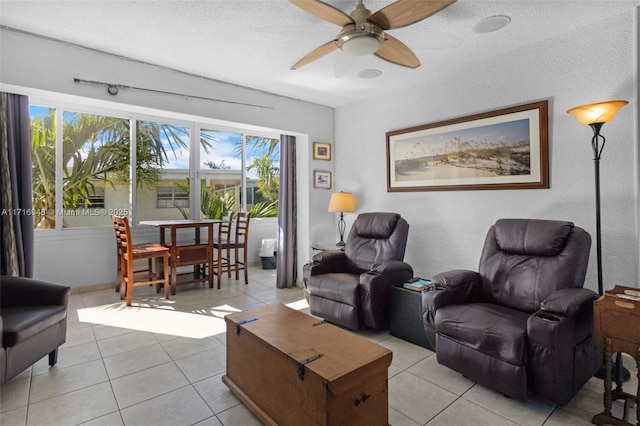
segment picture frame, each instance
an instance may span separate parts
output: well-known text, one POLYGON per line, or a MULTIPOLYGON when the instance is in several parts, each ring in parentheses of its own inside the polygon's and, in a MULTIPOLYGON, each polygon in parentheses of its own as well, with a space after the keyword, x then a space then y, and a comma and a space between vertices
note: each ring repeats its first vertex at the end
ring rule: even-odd
POLYGON ((540 189, 549 188, 548 151, 548 100, 485 112, 414 127, 386 132, 387 192, 512 189, 540 189))
POLYGON ((331 161, 331 143, 325 142, 313 142, 313 160, 320 160, 331 161))
POLYGON ((328 190, 332 188, 332 172, 324 170, 314 170, 313 174, 314 184, 314 188, 321 189, 326 189, 328 190))

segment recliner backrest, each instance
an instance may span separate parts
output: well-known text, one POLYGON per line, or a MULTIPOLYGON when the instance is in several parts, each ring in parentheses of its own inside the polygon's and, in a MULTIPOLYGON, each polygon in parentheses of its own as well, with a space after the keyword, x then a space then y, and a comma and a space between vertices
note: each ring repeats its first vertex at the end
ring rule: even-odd
POLYGON ((388 260, 403 260, 408 236, 409 225, 399 214, 375 212, 377 213, 363 213, 358 216, 351 229, 347 239, 345 248, 346 266, 349 272, 360 273, 370 269, 373 264, 388 260))
POLYGON ((540 308, 540 303, 556 290, 573 287, 578 288, 583 286, 588 263, 591 239, 588 233, 571 222, 533 219, 500 219, 490 229, 487 235, 480 262, 479 271, 482 282, 482 295, 484 300, 531 313, 540 308))

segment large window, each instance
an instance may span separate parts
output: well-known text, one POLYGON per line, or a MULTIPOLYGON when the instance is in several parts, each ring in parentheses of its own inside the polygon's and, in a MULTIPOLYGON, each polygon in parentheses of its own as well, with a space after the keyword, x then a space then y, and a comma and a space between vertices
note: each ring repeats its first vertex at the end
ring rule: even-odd
POLYGON ((206 137, 212 141, 211 146, 202 145, 200 151, 200 171, 201 205, 200 218, 220 218, 223 211, 241 210, 242 206, 241 196, 242 192, 243 172, 242 143, 243 135, 240 133, 216 130, 202 129, 201 133, 202 137, 206 137))
POLYGON ((71 111, 65 111, 63 115, 62 156, 63 194, 62 227, 73 227, 110 225, 112 221, 108 212, 127 212, 129 195, 129 157, 130 141, 129 120, 102 115, 71 111))
POLYGON ((200 134, 212 143, 208 146, 202 145, 200 153, 201 217, 218 218, 223 210, 251 210, 253 217, 274 217, 278 215, 279 167, 279 139, 246 135, 241 133, 218 130, 203 129, 200 134))
POLYGON ((223 210, 250 210, 254 217, 278 216, 279 138, 256 136, 241 131, 219 130, 207 124, 173 122, 159 117, 155 119, 139 119, 127 114, 100 114, 65 108, 31 105, 31 119, 33 174, 33 205, 37 229, 54 229, 111 225, 111 214, 127 215, 136 220, 194 218, 218 218, 223 210), (58 135, 57 128, 62 127, 62 133, 58 135))
POLYGON ((58 227, 75 227, 105 225, 112 223, 106 211, 128 213, 128 207, 129 133, 129 121, 121 118, 71 111, 62 112, 62 135, 57 132, 60 111, 54 108, 31 106, 32 165, 33 187, 33 205, 36 229, 52 229, 58 227), (57 194, 61 194, 61 199, 57 199, 57 194))
POLYGON ((247 203, 252 203, 252 212, 254 216, 278 216, 279 176, 280 154, 280 143, 279 139, 256 136, 246 136, 246 143, 245 154, 247 166, 247 179, 245 189, 247 203))
POLYGON ((56 117, 56 109, 32 105, 30 108, 31 122, 32 181, 33 185, 33 197, 34 223, 37 229, 50 229, 55 228, 56 212, 56 117))
POLYGON ((190 181, 189 177, 190 163, 190 127, 163 122, 138 121, 136 128, 136 155, 137 159, 136 176, 136 211, 138 220, 176 219, 189 218, 189 193, 190 181))

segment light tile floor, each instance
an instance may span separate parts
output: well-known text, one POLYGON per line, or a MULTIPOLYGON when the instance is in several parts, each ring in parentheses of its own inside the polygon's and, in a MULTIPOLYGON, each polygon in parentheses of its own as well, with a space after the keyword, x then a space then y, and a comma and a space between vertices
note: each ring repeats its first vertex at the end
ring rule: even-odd
MULTIPOLYGON (((0 422, 3 426, 24 425, 199 425, 252 426, 261 424, 230 392, 220 380, 226 369, 225 333, 224 314, 279 301, 309 313, 301 289, 276 289, 275 271, 255 268, 249 271, 250 285, 232 280, 224 281, 221 290, 192 286, 179 286, 177 295, 166 301, 150 287, 134 289, 134 306, 126 307, 113 290, 71 295, 67 341, 60 349, 57 366, 49 368, 46 357, 0 388, 0 422)), ((526 403, 506 398, 438 364, 433 352, 394 337, 385 332, 363 331, 359 334, 392 350, 393 361, 389 371, 389 423, 395 426, 438 425, 588 425, 593 415, 602 411, 602 381, 594 378, 581 391, 567 407, 558 407, 532 395, 526 403)), ((637 380, 634 376, 624 387, 631 394, 637 389, 637 380)), ((620 415, 622 404, 615 404, 615 414, 620 415)), ((629 420, 635 425, 636 415, 632 413, 629 420)))

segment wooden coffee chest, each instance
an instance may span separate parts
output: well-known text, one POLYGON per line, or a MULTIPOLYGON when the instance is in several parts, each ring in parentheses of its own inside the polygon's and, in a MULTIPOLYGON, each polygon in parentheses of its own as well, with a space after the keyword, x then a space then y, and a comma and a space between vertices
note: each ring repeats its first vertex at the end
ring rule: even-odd
POLYGON ((227 332, 227 374, 221 379, 241 401, 266 425, 367 425, 388 425, 388 404, 387 371, 392 359, 392 351, 330 324, 280 304, 273 304, 226 316, 227 332))

